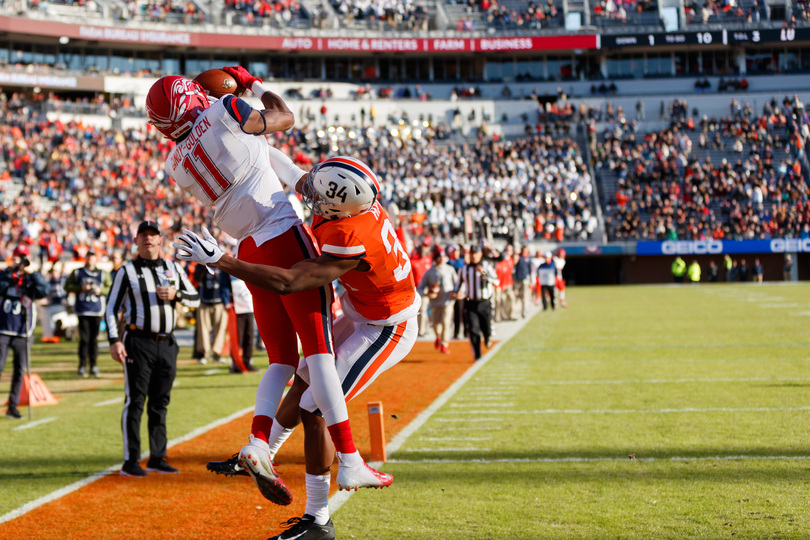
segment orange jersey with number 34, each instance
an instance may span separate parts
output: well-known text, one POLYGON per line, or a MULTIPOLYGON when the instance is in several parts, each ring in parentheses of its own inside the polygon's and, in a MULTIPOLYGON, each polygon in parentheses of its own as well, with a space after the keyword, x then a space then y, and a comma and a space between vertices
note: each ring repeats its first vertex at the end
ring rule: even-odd
POLYGON ((416 294, 408 255, 398 240, 394 228, 382 206, 376 202, 368 211, 354 217, 330 220, 315 216, 312 229, 323 253, 339 258, 362 259, 370 265, 369 271, 350 270, 338 279, 345 288, 352 307, 364 318, 373 321, 387 320, 413 306, 416 294))

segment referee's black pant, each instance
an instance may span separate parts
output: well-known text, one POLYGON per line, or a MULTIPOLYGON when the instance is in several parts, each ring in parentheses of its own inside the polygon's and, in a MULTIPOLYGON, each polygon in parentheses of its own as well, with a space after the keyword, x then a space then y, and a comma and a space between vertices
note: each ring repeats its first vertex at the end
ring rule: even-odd
POLYGON ((122 417, 122 425, 125 461, 140 461, 141 444, 140 437, 140 424, 145 403, 148 397, 147 412, 150 445, 150 459, 159 459, 165 457, 167 444, 166 419, 171 390, 176 374, 179 348, 173 335, 161 342, 135 332, 127 332, 124 341, 127 357, 124 364, 125 378, 125 401, 122 417))
POLYGON ((19 402, 22 383, 28 360, 28 344, 27 339, 23 336, 15 336, 0 334, 0 373, 2 373, 6 363, 9 352, 11 351, 13 355, 13 371, 8 402, 9 407, 16 407, 19 402))
POLYGON ((86 368, 89 359, 89 366, 91 370, 96 367, 98 355, 98 338, 100 327, 101 316, 78 316, 79 344, 79 348, 78 352, 79 358, 79 368, 86 368))
POLYGON ((465 299, 464 304, 464 313, 467 320, 467 325, 469 336, 473 350, 475 359, 478 360, 481 356, 481 341, 482 337, 486 342, 490 342, 492 323, 492 304, 490 299, 478 300, 465 299))

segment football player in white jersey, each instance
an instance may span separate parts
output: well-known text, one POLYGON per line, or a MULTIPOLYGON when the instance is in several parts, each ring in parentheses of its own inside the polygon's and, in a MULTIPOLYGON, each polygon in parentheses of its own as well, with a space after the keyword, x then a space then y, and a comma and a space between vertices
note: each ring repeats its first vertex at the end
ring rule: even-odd
MULTIPOLYGON (((365 163, 351 157, 335 156, 317 165, 308 175, 299 169, 300 180, 289 186, 303 194, 314 215, 312 228, 323 254, 316 259, 299 263, 288 269, 247 263, 223 254, 212 237, 204 229, 203 238, 188 230, 176 240, 177 258, 215 266, 252 284, 285 293, 324 285, 338 278, 345 288, 341 301, 344 313, 334 323, 338 370, 347 402, 367 388, 383 372, 395 365, 409 353, 417 338, 417 315, 422 304, 414 284, 407 253, 400 243, 384 209, 376 200, 379 188, 375 175, 365 163)), ((300 419, 304 424, 307 498, 305 516, 287 521, 288 529, 269 540, 329 540, 335 538, 334 527, 329 516, 328 497, 333 456, 323 422, 316 414, 316 407, 299 370, 292 387, 284 398, 276 418, 269 442, 274 455, 300 419), (277 426, 288 428, 278 432, 277 426)), ((273 149, 271 159, 276 170, 290 170, 297 167, 283 153, 273 149)), ((208 468, 222 474, 239 474, 222 463, 222 468, 208 468)), ((339 470, 337 480, 339 488, 346 483, 339 470)))
MULTIPOLYGON (((281 98, 263 87, 261 81, 239 66, 222 68, 260 98, 265 109, 256 111, 240 98, 228 95, 211 104, 198 82, 177 76, 166 76, 154 83, 147 96, 146 107, 150 123, 176 144, 168 155, 166 171, 182 189, 215 208, 214 221, 223 231, 238 240, 237 256, 242 261, 288 268, 301 261, 319 256, 313 240, 293 210, 282 188, 279 176, 290 172, 274 170, 269 159, 270 147, 263 135, 289 129, 294 125, 294 117, 281 98)), ((249 284, 254 300, 255 316, 260 333, 267 347, 269 366, 259 385, 249 443, 240 451, 238 459, 267 499, 282 505, 290 504, 292 495, 273 469, 267 442, 284 388, 299 364, 298 337, 302 345, 314 401, 323 415, 346 477, 353 481, 347 488, 386 486, 392 482, 392 477, 368 468, 354 445, 342 389, 335 365, 331 319, 332 287, 328 285, 285 296, 249 284)))

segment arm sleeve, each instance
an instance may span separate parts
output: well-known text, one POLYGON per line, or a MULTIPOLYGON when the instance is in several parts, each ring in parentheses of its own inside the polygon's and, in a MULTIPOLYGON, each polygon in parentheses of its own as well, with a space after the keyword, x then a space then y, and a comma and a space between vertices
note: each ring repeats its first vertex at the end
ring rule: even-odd
POLYGON ((195 308, 199 306, 200 302, 199 294, 190 281, 184 270, 175 261, 173 263, 180 282, 179 286, 180 298, 180 302, 185 306, 189 308, 195 308))
POLYGON ((329 227, 322 230, 318 238, 322 253, 338 258, 345 259, 362 259, 366 257, 366 248, 361 239, 352 229, 341 227, 342 223, 338 220, 325 223, 323 227, 329 227))
POLYGON ((268 145, 269 156, 272 168, 280 180, 286 185, 294 190, 298 181, 306 172, 293 163, 289 156, 272 146, 268 145))
POLYGON ((129 284, 126 278, 126 264, 115 273, 109 295, 107 299, 105 318, 109 343, 112 344, 121 340, 118 334, 118 323, 117 316, 120 311, 129 289, 129 284))
POLYGON ((232 95, 228 95, 221 98, 223 102, 226 111, 229 115, 234 120, 241 126, 247 121, 253 109, 248 103, 243 100, 232 95))
POLYGON ((457 273, 457 278, 456 292, 462 294, 466 294, 466 280, 465 278, 466 274, 465 270, 467 269, 466 265, 460 268, 457 273))

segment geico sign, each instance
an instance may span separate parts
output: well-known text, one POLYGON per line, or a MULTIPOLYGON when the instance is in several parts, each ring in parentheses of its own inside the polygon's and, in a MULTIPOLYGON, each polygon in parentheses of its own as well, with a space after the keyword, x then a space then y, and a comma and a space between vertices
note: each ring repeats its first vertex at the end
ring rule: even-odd
POLYGON ((789 253, 798 252, 810 252, 810 239, 772 239, 770 242, 770 248, 773 253, 781 253, 785 252, 789 253))
POLYGON ((697 254, 720 254, 723 250, 722 241, 712 240, 707 241, 666 241, 662 243, 662 253, 666 255, 697 254))

